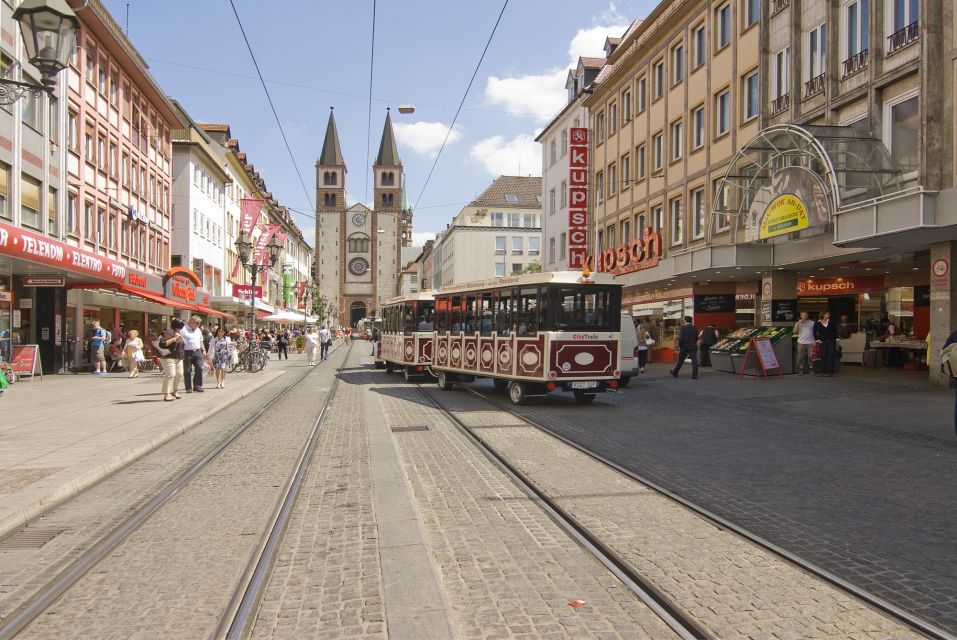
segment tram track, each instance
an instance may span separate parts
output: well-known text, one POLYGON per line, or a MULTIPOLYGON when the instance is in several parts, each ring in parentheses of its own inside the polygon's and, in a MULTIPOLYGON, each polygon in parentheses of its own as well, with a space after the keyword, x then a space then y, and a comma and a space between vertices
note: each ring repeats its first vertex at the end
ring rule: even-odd
MULTIPOLYGON (((676 503, 720 529, 728 531, 826 583, 882 612, 890 618, 930 638, 937 640, 957 640, 954 633, 905 609, 882 597, 864 590, 845 579, 809 561, 668 488, 607 458, 568 438, 504 402, 464 385, 456 385, 460 389, 557 440, 593 460, 644 486, 663 497, 676 503)), ((605 566, 616 567, 622 562, 627 573, 636 573, 614 550, 603 544, 529 481, 479 435, 454 415, 453 411, 443 406, 418 383, 418 388, 428 401, 450 419, 484 454, 513 478, 525 492, 547 507, 546 511, 557 514, 559 524, 565 527, 565 520, 570 528, 576 531, 575 538, 580 534, 587 543, 586 548, 593 552, 592 545, 602 555, 595 555, 605 566)), ((658 591, 651 585, 651 595, 658 591)), ((691 637, 712 637, 707 635, 691 637)))
MULTIPOLYGON (((171 480, 168 484, 128 517, 91 545, 78 557, 44 585, 27 601, 11 613, 0 625, 0 640, 7 640, 17 636, 101 562, 111 555, 118 547, 165 506, 205 469, 263 418, 265 414, 304 382, 316 369, 310 366, 305 373, 277 393, 232 431, 205 452, 201 457, 171 480)), ((323 419, 332 400, 339 380, 337 369, 334 381, 326 395, 318 416, 301 451, 294 469, 289 476, 267 530, 248 564, 237 592, 246 593, 251 586, 265 581, 257 573, 263 557, 271 558, 270 550, 280 539, 300 483, 307 469, 318 440, 323 419)), ((244 599, 234 595, 226 612, 221 618, 220 627, 224 627, 223 620, 230 620, 229 629, 241 610, 244 599)), ((347 345, 347 355, 353 345, 342 343, 332 350, 331 354, 347 345)))

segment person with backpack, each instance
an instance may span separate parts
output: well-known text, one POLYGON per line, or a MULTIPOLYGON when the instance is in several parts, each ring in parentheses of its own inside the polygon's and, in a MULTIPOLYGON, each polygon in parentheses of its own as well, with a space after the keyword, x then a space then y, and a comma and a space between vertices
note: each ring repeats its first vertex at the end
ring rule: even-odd
POLYGON ((713 322, 710 322, 699 334, 699 358, 700 366, 705 367, 711 367, 710 353, 710 349, 718 342, 719 334, 713 322))
POLYGON ((286 330, 280 330, 277 336, 276 343, 277 343, 278 357, 281 360, 285 355, 285 359, 288 360, 288 346, 290 338, 289 332, 286 330))

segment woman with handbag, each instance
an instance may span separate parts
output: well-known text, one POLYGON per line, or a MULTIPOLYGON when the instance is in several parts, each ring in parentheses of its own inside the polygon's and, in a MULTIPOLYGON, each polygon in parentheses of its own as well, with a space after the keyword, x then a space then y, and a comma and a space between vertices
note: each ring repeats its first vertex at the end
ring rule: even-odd
POLYGON ((656 343, 652 335, 652 326, 645 316, 641 321, 637 328, 639 364, 639 373, 644 373, 644 369, 646 364, 650 348, 656 343))
POLYGON ((134 378, 139 376, 139 363, 144 360, 144 346, 143 341, 139 337, 138 330, 130 330, 127 335, 127 339, 123 348, 123 366, 129 373, 129 378, 134 378))
POLYGON ((169 326, 154 343, 154 349, 163 361, 163 401, 169 401, 182 398, 178 393, 178 389, 184 378, 184 367, 183 360, 185 355, 183 339, 179 332, 185 326, 182 320, 173 317, 169 326))
POLYGON ((232 364, 231 349, 232 341, 226 334, 225 328, 221 326, 216 328, 216 332, 210 342, 207 352, 207 361, 212 361, 212 365, 217 383, 217 388, 224 389, 226 371, 226 367, 232 364))

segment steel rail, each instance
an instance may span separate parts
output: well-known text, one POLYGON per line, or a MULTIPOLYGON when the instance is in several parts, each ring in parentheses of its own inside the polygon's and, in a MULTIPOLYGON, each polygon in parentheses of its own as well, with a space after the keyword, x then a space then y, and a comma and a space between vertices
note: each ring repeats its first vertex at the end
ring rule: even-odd
POLYGON ((716 637, 704 628, 692 617, 678 606, 671 598, 638 572, 628 562, 591 532, 573 516, 533 483, 450 410, 425 391, 421 384, 416 384, 419 391, 428 401, 454 424, 460 432, 506 475, 571 538, 590 553, 631 591, 683 640, 712 640, 716 637))
MULTIPOLYGON (((257 552, 252 555, 241 580, 221 618, 213 637, 237 640, 243 636, 259 606, 297 501, 305 475, 308 471, 327 417, 329 408, 339 385, 341 371, 340 367, 328 392, 298 461, 288 481, 272 518, 270 527, 261 539, 257 552)), ((349 343, 346 357, 354 345, 349 343)))
MULTIPOLYGON (((201 458, 180 474, 129 517, 87 549, 81 556, 59 573, 26 602, 11 613, 0 625, 0 640, 8 640, 16 636, 87 573, 114 550, 163 506, 236 440, 261 418, 263 414, 295 388, 313 372, 315 368, 311 367, 303 375, 277 394, 248 418, 235 430, 214 446, 201 458)), ((336 349, 342 348, 342 343, 336 349)))
POLYGON ((760 547, 829 584, 863 601, 894 619, 935 640, 957 640, 957 634, 909 611, 878 595, 868 592, 836 574, 802 557, 666 487, 595 452, 497 400, 471 388, 461 387, 466 391, 505 411, 591 458, 644 485, 663 496, 678 503, 718 527, 732 532, 747 541, 760 547))

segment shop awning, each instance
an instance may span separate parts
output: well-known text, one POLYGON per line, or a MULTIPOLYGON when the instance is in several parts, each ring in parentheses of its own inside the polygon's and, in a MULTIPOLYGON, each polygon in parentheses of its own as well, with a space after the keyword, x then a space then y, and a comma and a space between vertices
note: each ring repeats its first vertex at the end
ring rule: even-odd
POLYGON ((271 315, 271 313, 272 312, 256 308, 257 319, 263 319, 271 315))
POLYGON ((231 318, 235 318, 235 316, 231 314, 221 311, 212 308, 204 305, 197 304, 193 307, 195 311, 207 315, 216 317, 231 318))
POLYGON ((69 285, 71 289, 81 289, 94 290, 99 289, 115 291, 131 295, 137 296, 151 302, 174 308, 192 310, 195 306, 189 304, 169 299, 161 294, 131 286, 119 284, 103 283, 76 282, 69 285))

